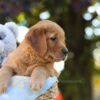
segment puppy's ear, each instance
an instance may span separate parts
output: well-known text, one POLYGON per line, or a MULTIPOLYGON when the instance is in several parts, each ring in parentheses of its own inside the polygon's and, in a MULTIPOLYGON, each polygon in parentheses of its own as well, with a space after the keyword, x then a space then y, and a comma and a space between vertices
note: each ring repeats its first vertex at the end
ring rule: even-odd
POLYGON ((46 52, 47 50, 46 36, 46 30, 43 28, 31 28, 26 36, 26 37, 33 48, 36 52, 43 56, 46 52))

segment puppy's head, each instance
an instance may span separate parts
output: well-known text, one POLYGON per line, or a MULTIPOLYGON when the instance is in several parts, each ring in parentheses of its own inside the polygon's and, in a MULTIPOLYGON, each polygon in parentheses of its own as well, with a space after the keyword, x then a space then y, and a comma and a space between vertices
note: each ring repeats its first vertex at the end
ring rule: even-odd
POLYGON ((49 62, 64 60, 66 58, 68 51, 65 44, 65 38, 63 29, 58 25, 55 23, 51 21, 45 20, 46 21, 41 21, 37 23, 37 24, 30 28, 30 29, 27 35, 26 34, 26 38, 29 42, 29 43, 32 47, 37 53, 37 54, 42 56, 42 57, 48 61, 51 61, 49 62))

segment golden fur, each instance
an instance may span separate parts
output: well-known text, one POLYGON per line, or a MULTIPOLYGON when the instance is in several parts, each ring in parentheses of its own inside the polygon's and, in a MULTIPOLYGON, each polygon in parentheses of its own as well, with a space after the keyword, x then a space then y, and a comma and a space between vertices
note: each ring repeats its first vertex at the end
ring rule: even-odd
MULTIPOLYGON (((42 86, 43 86, 46 79, 50 76, 58 76, 57 72, 54 70, 53 65, 55 61, 59 61, 65 58, 67 56, 62 53, 62 49, 66 49, 65 42, 64 32, 62 28, 55 23, 51 21, 45 20, 47 21, 41 21, 39 22, 35 25, 31 27, 24 40, 17 49, 10 54, 9 55, 7 60, 0 70, 0 91, 1 93, 5 91, 7 89, 11 76, 14 74, 22 75, 27 76, 31 76, 30 85, 31 88, 36 91, 40 90, 42 86)), ((58 67, 60 67, 59 65, 58 67)))

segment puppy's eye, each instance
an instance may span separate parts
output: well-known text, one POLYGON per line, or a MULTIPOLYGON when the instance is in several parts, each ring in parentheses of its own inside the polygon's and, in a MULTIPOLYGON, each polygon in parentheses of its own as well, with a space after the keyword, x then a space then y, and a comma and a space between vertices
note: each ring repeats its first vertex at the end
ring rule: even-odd
POLYGON ((58 38, 54 37, 49 38, 53 41, 57 41, 55 40, 58 38))

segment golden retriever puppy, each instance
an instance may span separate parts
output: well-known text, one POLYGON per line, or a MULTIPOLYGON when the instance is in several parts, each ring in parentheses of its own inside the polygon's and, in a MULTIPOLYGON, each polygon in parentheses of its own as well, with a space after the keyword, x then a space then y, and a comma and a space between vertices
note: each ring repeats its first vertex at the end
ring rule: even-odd
MULTIPOLYGON (((25 37, 25 38, 18 48, 10 54, 9 55, 7 60, 0 70, 0 92, 3 93, 7 88, 9 84, 10 80, 12 76, 12 75, 16 74, 20 75, 29 76, 31 77, 30 82, 30 87, 35 91, 39 91, 44 84, 46 79, 50 76, 59 76, 53 67, 54 62, 57 61, 63 60, 65 59, 68 52, 68 51, 65 45, 65 38, 63 29, 58 25, 55 23, 51 21, 45 20, 46 21, 41 21, 39 22, 35 25, 31 27, 25 37)), ((60 67, 59 65, 58 67, 60 67)))

